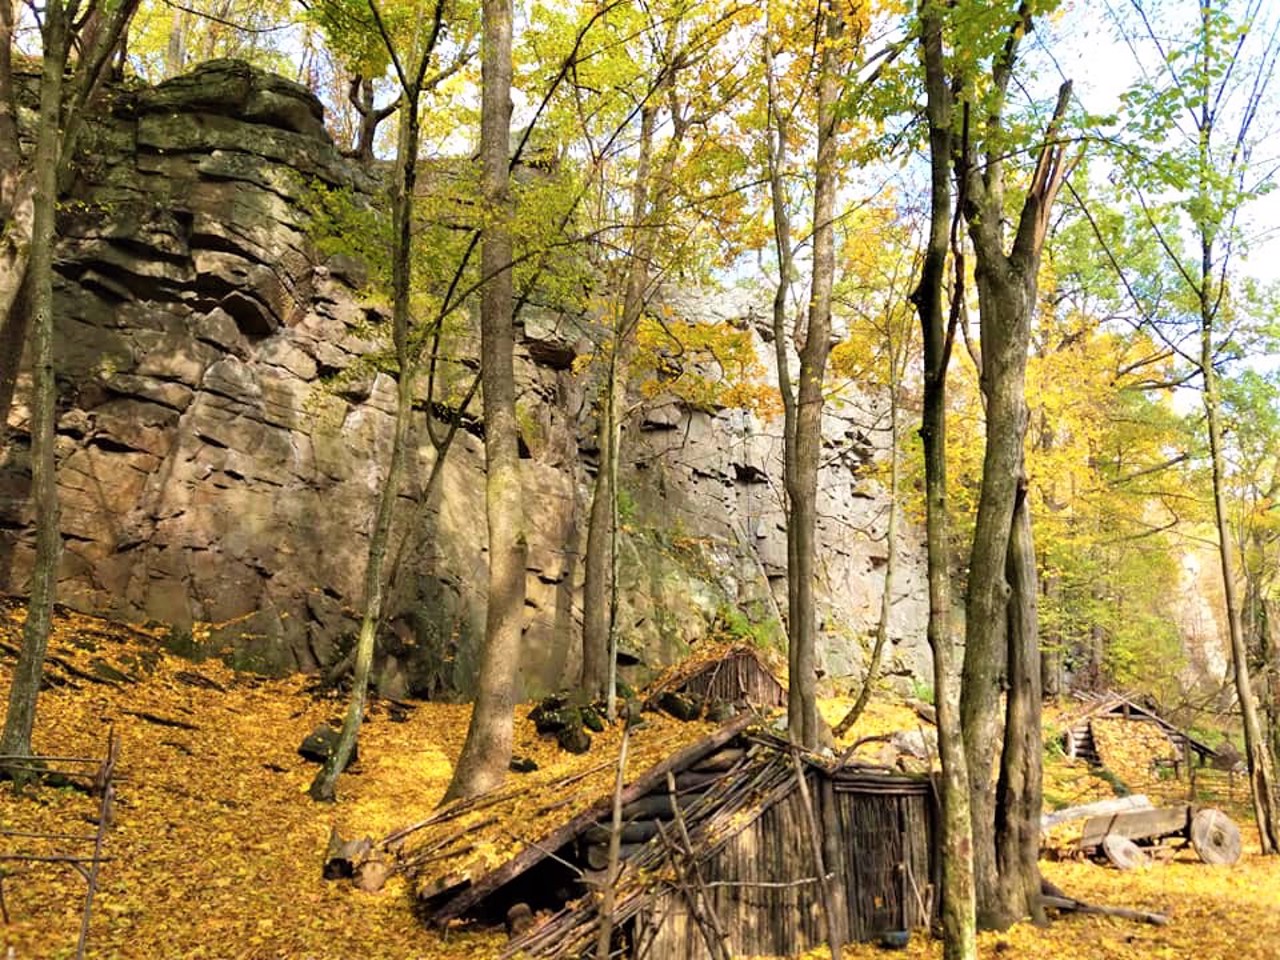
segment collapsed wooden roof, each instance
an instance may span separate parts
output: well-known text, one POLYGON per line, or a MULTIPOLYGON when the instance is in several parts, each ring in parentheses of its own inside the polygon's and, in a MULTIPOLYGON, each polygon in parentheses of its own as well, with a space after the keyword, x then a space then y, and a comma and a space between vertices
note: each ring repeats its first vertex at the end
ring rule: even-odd
MULTIPOLYGON (((597 737, 599 762, 566 776, 562 771, 538 771, 515 779, 502 790, 448 806, 424 821, 390 835, 383 843, 395 850, 402 868, 408 876, 422 917, 438 925, 467 914, 490 895, 545 860, 608 815, 611 808, 621 728, 597 737)), ((645 714, 646 723, 630 732, 628 768, 644 770, 625 787, 624 802, 643 796, 665 781, 666 771, 682 772, 738 735, 758 717, 744 712, 719 728, 704 722, 683 723, 658 714, 645 714)))
MULTIPOLYGON (((681 824, 670 829, 688 832, 679 842, 699 863, 706 864, 727 845, 778 805, 798 792, 800 771, 810 780, 825 778, 836 793, 856 793, 865 795, 929 797, 931 788, 928 777, 901 774, 884 768, 861 765, 847 766, 796 750, 786 741, 758 729, 747 729, 735 723, 722 728, 708 745, 716 748, 735 741, 748 745, 740 761, 722 774, 712 788, 694 798, 680 810, 681 824)), ((556 958, 578 957, 591 948, 600 932, 599 897, 588 896, 570 903, 546 922, 512 941, 504 955, 556 958)), ((650 842, 625 862, 615 887, 612 921, 615 930, 653 907, 656 894, 680 884, 668 839, 659 837, 663 842, 650 842)), ((642 783, 660 786, 667 773, 663 770, 660 777, 645 775, 642 783)), ((788 887, 787 877, 776 877, 780 882, 764 886, 788 887)))
POLYGON ((1082 708, 1070 718, 1066 726, 1069 733, 1096 719, 1125 719, 1153 723, 1163 731, 1177 745, 1186 745, 1204 759, 1211 759, 1217 756, 1216 750, 1167 721, 1152 710, 1143 706, 1128 696, 1112 691, 1096 693, 1077 693, 1074 697, 1082 703, 1082 708))
POLYGON ((669 668, 648 688, 646 702, 654 703, 666 692, 683 692, 696 694, 709 702, 747 703, 757 707, 785 706, 788 692, 760 650, 749 644, 741 642, 703 642, 696 647, 692 655, 669 668))

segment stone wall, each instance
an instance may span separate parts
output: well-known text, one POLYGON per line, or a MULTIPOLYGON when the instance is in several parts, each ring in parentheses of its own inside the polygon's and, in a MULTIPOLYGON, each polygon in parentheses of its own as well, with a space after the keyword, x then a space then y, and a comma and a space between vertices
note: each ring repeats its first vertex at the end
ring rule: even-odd
MULTIPOLYGON (((303 195, 316 182, 373 197, 377 184, 367 171, 340 156, 324 132, 320 105, 305 88, 224 60, 152 89, 118 91, 91 130, 79 164, 75 198, 61 215, 58 263, 59 477, 66 545, 58 590, 61 601, 83 610, 173 624, 182 646, 194 652, 225 652, 239 663, 270 670, 315 669, 336 661, 354 633, 372 514, 388 454, 395 383, 385 374, 359 374, 370 323, 386 319, 361 299, 362 265, 346 257, 320 257, 308 236, 303 195)), ((636 671, 670 662, 728 612, 735 627, 768 636, 785 599, 779 427, 728 410, 713 414, 658 404, 629 425, 624 480, 629 511, 622 551, 622 644, 636 671)), ((584 525, 592 465, 589 385, 570 368, 583 336, 571 318, 532 314, 523 323, 516 365, 528 457, 523 462, 530 537, 524 688, 529 694, 560 686, 577 670, 584 525)), ((420 428, 400 512, 416 533, 382 644, 378 681, 384 692, 443 695, 470 689, 485 603, 482 423, 474 422, 451 451, 436 502, 416 509, 433 450, 420 428)), ((873 403, 851 395, 829 415, 821 511, 822 662, 831 677, 860 672, 867 634, 874 626, 882 581, 884 505, 864 466, 881 446, 873 403)), ((0 462, 0 591, 25 592, 32 549, 25 379, 10 417, 12 435, 0 462)), ((893 671, 926 677, 923 577, 917 544, 907 548, 895 606, 893 671)), ((750 310, 721 296, 710 300, 678 297, 683 313, 755 326, 750 310)))

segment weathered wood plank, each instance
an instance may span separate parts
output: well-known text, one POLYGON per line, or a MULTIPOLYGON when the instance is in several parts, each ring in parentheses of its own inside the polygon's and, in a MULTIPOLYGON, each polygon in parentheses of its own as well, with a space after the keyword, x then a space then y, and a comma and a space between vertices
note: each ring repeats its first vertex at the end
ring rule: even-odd
POLYGON ((1134 811, 1092 818, 1086 821, 1080 842, 1080 847, 1086 849, 1098 846, 1107 835, 1116 835, 1133 839, 1154 839, 1186 832, 1189 824, 1189 806, 1183 805, 1140 811, 1134 811))
POLYGON ((1092 802, 1042 814, 1041 823, 1042 830, 1047 830, 1057 825, 1075 820, 1110 815, 1137 810, 1148 810, 1154 807, 1147 795, 1139 794, 1092 802))
MULTIPOLYGON (((613 796, 604 796, 585 811, 529 845, 499 868, 474 880, 471 885, 443 903, 427 909, 427 918, 438 924, 460 917, 468 909, 548 856, 548 851, 555 851, 605 815, 611 809, 613 796)), ((744 731, 755 719, 754 714, 744 713, 730 721, 707 737, 679 751, 664 761, 650 768, 622 792, 623 807, 648 794, 665 781, 667 772, 682 770, 718 750, 744 731)))

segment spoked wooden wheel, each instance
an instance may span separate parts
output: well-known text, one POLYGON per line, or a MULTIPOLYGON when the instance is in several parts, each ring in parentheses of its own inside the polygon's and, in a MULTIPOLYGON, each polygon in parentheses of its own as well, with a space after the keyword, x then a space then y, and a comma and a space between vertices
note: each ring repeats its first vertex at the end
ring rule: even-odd
POLYGON ((1190 835, 1192 846, 1202 861, 1212 865, 1232 865, 1239 860, 1241 853, 1241 836, 1238 828, 1224 813, 1216 809, 1205 809, 1196 813, 1191 822, 1190 835))

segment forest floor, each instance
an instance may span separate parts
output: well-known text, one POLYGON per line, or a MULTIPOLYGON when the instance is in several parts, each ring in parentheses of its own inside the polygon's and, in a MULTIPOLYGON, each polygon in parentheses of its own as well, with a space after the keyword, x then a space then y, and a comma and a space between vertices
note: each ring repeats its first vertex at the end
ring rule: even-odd
MULTIPOLYGON (((470 709, 462 705, 420 704, 401 722, 376 705, 361 737, 359 764, 341 781, 339 803, 317 807, 305 794, 316 767, 297 756, 296 747, 317 723, 340 716, 341 702, 312 695, 305 677, 274 681, 232 672, 214 659, 196 663, 158 652, 158 640, 146 632, 74 615, 58 618, 49 675, 62 683, 42 693, 35 747, 45 755, 102 756, 110 727, 119 735, 121 783, 94 908, 88 955, 95 958, 238 960, 372 958, 496 958, 505 940, 501 933, 427 931, 413 918, 404 885, 395 879, 378 895, 321 880, 320 865, 330 828, 336 824, 344 836, 385 833, 430 812, 442 795, 463 740, 470 709)), ((1183 855, 1170 863, 1127 874, 1088 862, 1045 862, 1045 874, 1071 894, 1092 902, 1166 912, 1173 920, 1163 928, 1097 917, 1067 917, 1042 930, 1026 925, 981 938, 983 957, 1271 960, 1280 954, 1280 863, 1249 854, 1235 868, 1208 868, 1183 855)), ((62 865, 3 863, 2 890, 10 922, 0 924, 0 956, 14 960, 55 960, 73 956, 85 886, 79 875, 62 865)), ((56 844, 12 836, 13 831, 92 834, 97 801, 74 789, 43 787, 19 796, 0 788, 0 854, 59 851, 56 844)), ((517 721, 517 751, 547 766, 573 763, 522 719, 517 721)), ((20 643, 21 607, 0 605, 0 649, 20 643)), ((899 957, 940 957, 938 944, 918 935, 899 957)), ((888 708, 871 711, 867 724, 895 722, 910 711, 888 708)), ((870 958, 884 952, 867 945, 846 949, 845 957, 870 958)), ((0 691, 8 687, 10 657, 0 655, 0 691)))

